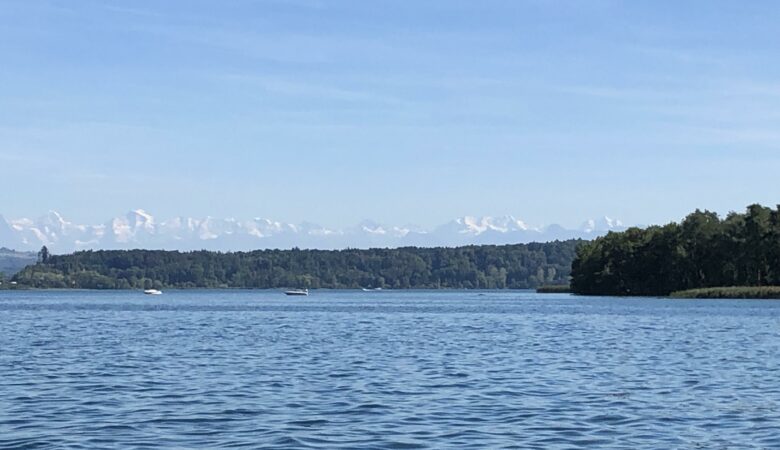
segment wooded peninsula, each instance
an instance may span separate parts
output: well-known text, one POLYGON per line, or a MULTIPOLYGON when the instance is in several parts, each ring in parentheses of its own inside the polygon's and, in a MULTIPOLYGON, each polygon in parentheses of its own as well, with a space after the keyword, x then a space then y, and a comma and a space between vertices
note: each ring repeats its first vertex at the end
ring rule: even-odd
POLYGON ((630 228, 623 232, 610 233, 580 246, 572 265, 571 291, 577 294, 621 296, 666 296, 674 293, 679 297, 720 297, 729 298, 778 296, 777 288, 754 288, 780 285, 780 206, 774 209, 755 204, 748 207, 744 214, 730 213, 723 220, 714 212, 696 210, 681 222, 645 228, 630 228))
POLYGON ((545 284, 567 284, 576 248, 585 241, 569 240, 553 242, 495 246, 488 245, 447 248, 424 248, 321 250, 264 250, 228 253, 205 251, 186 252, 150 250, 83 251, 67 255, 50 255, 43 249, 38 263, 25 268, 13 278, 21 286, 36 288, 128 289, 197 288, 377 288, 405 289, 422 288, 478 289, 533 288, 545 284))

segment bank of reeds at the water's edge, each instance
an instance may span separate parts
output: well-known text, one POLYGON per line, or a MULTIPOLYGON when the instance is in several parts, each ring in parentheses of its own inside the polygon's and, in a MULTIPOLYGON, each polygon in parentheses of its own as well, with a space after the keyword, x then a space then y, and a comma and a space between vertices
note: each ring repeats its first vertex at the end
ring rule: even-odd
POLYGON ((677 291, 670 294, 671 298, 710 299, 780 299, 780 286, 747 286, 745 287, 721 287, 705 288, 677 291))
POLYGON ((544 285, 536 288, 536 293, 571 293, 570 285, 544 285))
MULTIPOLYGON (((719 287, 692 289, 673 292, 669 296, 670 298, 691 299, 780 299, 780 286, 748 286, 746 287, 719 287)), ((571 293, 571 289, 569 285, 546 285, 536 288, 536 292, 544 294, 571 293)))

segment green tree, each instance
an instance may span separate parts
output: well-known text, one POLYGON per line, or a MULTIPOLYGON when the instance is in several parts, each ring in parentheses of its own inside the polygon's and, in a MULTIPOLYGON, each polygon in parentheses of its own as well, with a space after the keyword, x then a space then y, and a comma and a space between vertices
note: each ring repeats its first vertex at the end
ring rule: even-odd
POLYGON ((38 254, 38 261, 41 263, 46 264, 49 260, 50 254, 48 248, 44 245, 40 250, 38 254))

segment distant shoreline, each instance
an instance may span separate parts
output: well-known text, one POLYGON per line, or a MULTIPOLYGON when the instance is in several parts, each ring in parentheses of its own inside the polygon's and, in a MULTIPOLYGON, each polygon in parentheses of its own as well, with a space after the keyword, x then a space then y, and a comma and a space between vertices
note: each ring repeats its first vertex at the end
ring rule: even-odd
MULTIPOLYGON (((580 298, 585 301, 591 298, 615 298, 678 300, 780 300, 780 286, 764 287, 736 287, 697 289, 675 292, 667 296, 596 295, 578 294, 573 293, 565 286, 545 286, 534 289, 530 288, 478 289, 452 288, 415 288, 383 289, 379 291, 365 291, 361 288, 321 288, 311 289, 311 293, 322 292, 337 292, 364 293, 368 296, 376 295, 381 296, 383 292, 389 293, 418 291, 423 292, 445 292, 474 293, 489 292, 494 293, 527 292, 545 295, 562 294, 580 298)), ((121 289, 113 288, 107 289, 85 288, 40 288, 21 286, 13 288, 0 288, 0 293, 11 292, 61 292, 88 292, 97 293, 102 292, 143 293, 143 289, 121 289)), ((161 289, 165 292, 204 291, 242 291, 275 292, 282 294, 287 288, 211 287, 171 287, 161 289)))
MULTIPOLYGON (((421 291, 432 292, 436 291, 447 292, 536 292, 535 288, 475 288, 471 289, 461 288, 399 288, 395 289, 387 288, 377 291, 371 290, 367 292, 361 288, 310 288, 309 291, 335 291, 364 292, 368 294, 380 295, 384 292, 402 292, 421 291)), ((80 291, 95 292, 143 292, 144 289, 134 288, 127 289, 123 288, 42 288, 34 287, 21 286, 10 289, 0 288, 0 292, 9 292, 14 291, 25 292, 76 292, 80 291)), ((275 288, 231 287, 163 287, 160 290, 171 291, 272 291, 283 292, 287 290, 296 288, 285 287, 275 288)))
POLYGON ((22 286, 41 288, 138 289, 201 288, 303 288, 362 289, 532 289, 543 284, 564 284, 568 279, 576 249, 584 241, 570 240, 546 243, 425 248, 411 247, 391 249, 305 250, 262 250, 238 253, 224 253, 205 251, 183 253, 174 251, 144 250, 83 251, 68 255, 51 255, 42 247, 40 262, 25 268, 12 278, 22 286))

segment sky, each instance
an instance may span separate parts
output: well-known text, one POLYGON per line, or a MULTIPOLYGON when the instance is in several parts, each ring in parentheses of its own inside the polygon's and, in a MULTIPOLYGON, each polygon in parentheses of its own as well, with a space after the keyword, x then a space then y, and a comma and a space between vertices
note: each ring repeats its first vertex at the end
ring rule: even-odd
POLYGON ((1 0, 0 5, 0 213, 7 217, 38 217, 52 208, 77 221, 97 223, 139 207, 159 216, 268 217, 289 222, 311 221, 330 226, 347 226, 367 218, 393 224, 436 225, 462 215, 514 215, 528 223, 577 225, 587 218, 608 215, 629 224, 667 223, 701 207, 723 213, 757 202, 772 206, 780 202, 780 2, 510 0, 506 1, 170 0, 1 0))

